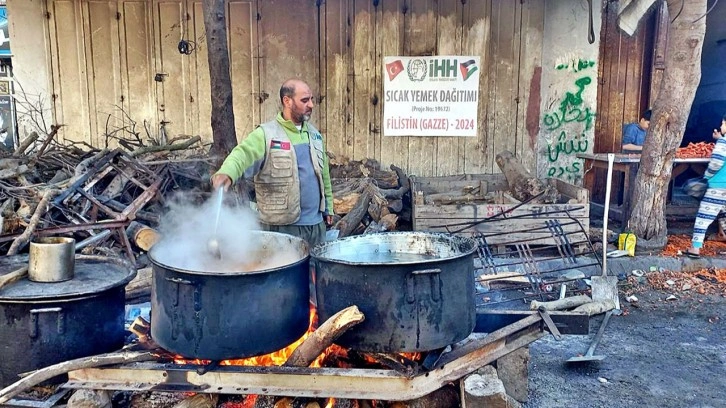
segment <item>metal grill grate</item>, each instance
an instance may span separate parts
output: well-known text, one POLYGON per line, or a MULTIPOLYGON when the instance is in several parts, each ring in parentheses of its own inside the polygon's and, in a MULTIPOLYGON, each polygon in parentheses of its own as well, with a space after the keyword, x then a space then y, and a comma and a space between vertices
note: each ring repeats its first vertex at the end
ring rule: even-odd
POLYGON ((579 221, 563 211, 561 214, 549 213, 553 218, 541 220, 541 214, 533 214, 529 219, 542 221, 540 225, 525 230, 507 229, 509 218, 494 218, 485 220, 488 230, 503 231, 493 233, 477 232, 473 236, 478 245, 478 261, 476 277, 477 306, 490 306, 517 301, 524 302, 534 299, 542 301, 551 300, 569 295, 583 293, 587 288, 581 280, 586 275, 578 273, 578 269, 602 265, 599 254, 595 251, 584 227, 579 221))

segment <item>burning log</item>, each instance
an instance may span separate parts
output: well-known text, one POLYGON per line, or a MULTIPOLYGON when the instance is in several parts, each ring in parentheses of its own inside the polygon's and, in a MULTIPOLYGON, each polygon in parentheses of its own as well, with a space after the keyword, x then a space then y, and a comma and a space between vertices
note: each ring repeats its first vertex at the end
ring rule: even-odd
POLYGON ((217 394, 196 394, 179 402, 174 405, 173 408, 216 408, 219 397, 217 394))
POLYGON ((328 405, 332 408, 354 408, 358 407, 357 401, 356 400, 346 399, 337 398, 332 401, 332 403, 328 405))
MULTIPOLYGON (((351 327, 363 321, 365 317, 360 311, 357 306, 353 305, 335 314, 326 321, 296 348, 284 364, 284 366, 295 367, 307 367, 326 349, 331 346, 336 339, 351 327)), ((261 395, 255 401, 254 408, 267 408, 278 407, 275 403, 275 397, 261 395)))
POLYGON ((12 398, 27 389, 37 385, 44 381, 48 380, 71 371, 114 364, 138 362, 154 360, 155 356, 150 351, 142 351, 138 352, 134 351, 122 350, 122 351, 103 354, 71 360, 46 367, 35 371, 16 382, 0 390, 0 404, 5 404, 12 398))
POLYGON ((351 306, 342 310, 334 315, 325 322, 316 330, 299 346, 292 353, 284 365, 296 367, 307 367, 326 349, 331 346, 336 339, 351 327, 363 321, 365 317, 360 311, 357 306, 351 306))

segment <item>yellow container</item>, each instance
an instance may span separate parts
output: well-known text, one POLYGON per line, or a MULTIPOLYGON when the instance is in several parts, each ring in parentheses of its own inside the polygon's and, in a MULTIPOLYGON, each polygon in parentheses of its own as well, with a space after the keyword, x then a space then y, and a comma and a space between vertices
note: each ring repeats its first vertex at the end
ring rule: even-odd
POLYGON ((629 256, 635 256, 635 250, 637 239, 635 235, 630 232, 626 232, 628 233, 623 233, 619 234, 618 241, 618 250, 626 250, 629 256))

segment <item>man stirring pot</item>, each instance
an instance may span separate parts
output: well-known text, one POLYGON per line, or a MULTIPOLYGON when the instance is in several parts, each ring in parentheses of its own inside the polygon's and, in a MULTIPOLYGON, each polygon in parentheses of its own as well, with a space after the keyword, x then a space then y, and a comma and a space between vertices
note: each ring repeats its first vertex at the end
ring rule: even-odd
POLYGON ((238 144, 226 158, 221 167, 210 179, 214 189, 222 188, 226 190, 241 176, 253 180, 259 217, 265 230, 290 234, 304 239, 311 248, 325 240, 326 226, 332 224, 333 199, 328 160, 321 134, 309 121, 315 103, 309 85, 300 79, 288 79, 282 85, 279 92, 283 110, 274 119, 260 125, 238 144))

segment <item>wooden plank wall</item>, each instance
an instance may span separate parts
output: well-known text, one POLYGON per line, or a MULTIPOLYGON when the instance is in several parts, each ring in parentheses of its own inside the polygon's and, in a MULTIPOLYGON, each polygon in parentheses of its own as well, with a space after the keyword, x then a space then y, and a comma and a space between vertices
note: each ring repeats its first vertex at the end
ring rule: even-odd
POLYGON ((124 117, 124 126, 128 126, 130 131, 145 134, 143 121, 148 120, 147 126, 155 126, 159 121, 159 112, 156 105, 157 97, 157 89, 154 81, 155 63, 152 8, 144 0, 124 1, 118 6, 121 20, 119 25, 120 51, 120 76, 122 84, 122 96, 121 105, 127 113, 124 117))
POLYGON ((325 48, 321 83, 327 96, 319 108, 326 120, 321 127, 326 133, 330 150, 334 153, 357 160, 371 158, 379 160, 384 166, 393 163, 416 175, 433 176, 467 173, 499 173, 494 158, 497 152, 505 149, 515 151, 527 166, 534 168, 535 159, 534 144, 536 134, 526 131, 527 109, 530 98, 528 91, 533 77, 539 72, 544 18, 544 0, 520 2, 492 1, 462 2, 458 0, 383 0, 379 1, 350 0, 323 3, 321 27, 325 29, 325 48), (394 55, 413 56, 444 55, 479 55, 481 59, 479 122, 478 138, 436 137, 386 137, 381 134, 382 57, 394 55), (349 76, 345 84, 345 95, 341 87, 336 89, 330 84, 340 84, 346 67, 349 76), (342 24, 344 15, 349 24, 342 24), (346 30, 336 34, 335 29, 346 30))
POLYGON ((84 35, 82 11, 81 4, 72 0, 56 0, 48 5, 48 11, 53 18, 48 22, 50 43, 52 79, 53 89, 53 108, 56 122, 65 125, 59 132, 61 138, 70 139, 76 141, 84 141, 90 144, 95 144, 95 140, 91 138, 91 133, 89 116, 88 85, 85 61, 86 57, 83 42, 84 35))
MULTIPOLYGON (((598 65, 598 76, 599 80, 597 104, 598 108, 593 153, 619 152, 621 148, 622 134, 622 126, 627 123, 638 121, 640 116, 649 106, 651 100, 650 85, 652 62, 653 37, 656 13, 647 15, 632 38, 622 33, 617 26, 617 3, 607 2, 603 15, 603 25, 600 42, 600 61, 598 65)), ((596 175, 599 184, 592 187, 593 196, 602 199, 604 195, 606 173, 596 175)), ((619 191, 620 179, 617 177, 613 179, 614 191, 619 191)))
MULTIPOLYGON (((541 63, 545 0, 510 1, 412 0, 230 0, 227 8, 232 78, 237 135, 240 140, 259 123, 272 117, 279 109, 278 87, 285 78, 297 76, 309 81, 318 102, 312 119, 325 134, 328 148, 333 154, 359 160, 372 157, 384 165, 397 164, 413 175, 434 176, 467 173, 498 173, 494 155, 504 149, 515 151, 527 166, 534 169, 536 134, 532 134, 531 106, 540 103, 528 93, 532 83, 537 83, 541 63), (395 55, 410 56, 447 55, 480 55, 481 61, 479 120, 479 137, 387 137, 382 135, 382 58, 395 55)), ((143 122, 155 136, 162 122, 170 138, 179 134, 199 134, 211 142, 209 82, 201 0, 47 0, 50 12, 51 53, 54 91, 57 96, 54 108, 59 122, 66 124, 61 133, 65 138, 102 146, 109 128, 119 128, 135 122, 144 137, 143 122), (192 41, 195 49, 191 55, 181 55, 176 48, 181 38, 192 41), (156 73, 161 74, 162 81, 155 81, 156 73)))
MULTIPOLYGON (((206 141, 211 141, 209 75, 201 0, 47 0, 50 17, 48 21, 53 78, 54 108, 57 122, 65 124, 60 133, 63 139, 104 147, 107 133, 133 140, 130 132, 137 132, 143 138, 160 136, 160 127, 163 123, 169 138, 181 135, 202 135, 206 141), (189 55, 180 54, 176 47, 182 38, 191 41, 194 51, 189 55), (159 73, 161 81, 154 80, 159 73)), ((257 0, 230 0, 227 7, 231 72, 234 94, 235 123, 238 135, 247 133, 260 122, 260 81, 258 63, 257 16, 257 0)), ((314 67, 309 71, 314 73, 318 58, 313 46, 313 53, 305 65, 314 67)))
POLYGON ((595 153, 620 151, 622 136, 622 126, 626 123, 637 121, 641 113, 648 108, 650 92, 649 83, 652 55, 652 34, 654 26, 651 17, 631 38, 622 33, 617 26, 617 3, 608 2, 603 12, 603 29, 601 33, 600 63, 598 75, 600 79, 598 94, 598 119, 595 125, 596 136, 594 146, 595 153))

